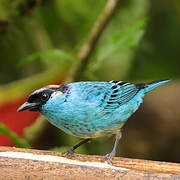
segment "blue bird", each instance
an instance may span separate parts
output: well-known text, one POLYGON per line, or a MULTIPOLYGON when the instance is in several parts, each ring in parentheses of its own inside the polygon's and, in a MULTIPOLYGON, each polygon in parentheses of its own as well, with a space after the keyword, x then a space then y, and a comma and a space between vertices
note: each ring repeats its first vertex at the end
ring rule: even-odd
POLYGON ((116 150, 120 140, 121 136, 121 129, 127 120, 138 108, 142 102, 145 94, 150 91, 159 86, 169 82, 171 80, 164 80, 149 83, 139 84, 134 84, 126 82, 119 81, 101 82, 76 82, 68 84, 58 85, 50 85, 37 90, 32 93, 24 104, 21 105, 18 110, 19 112, 24 110, 37 111, 43 115, 54 125, 66 133, 70 135, 78 137, 83 139, 82 141, 69 149, 66 153, 73 153, 75 149, 92 139, 103 136, 111 135, 115 135, 115 141, 113 149, 111 153, 106 155, 108 162, 111 162, 112 158, 116 155, 116 150))

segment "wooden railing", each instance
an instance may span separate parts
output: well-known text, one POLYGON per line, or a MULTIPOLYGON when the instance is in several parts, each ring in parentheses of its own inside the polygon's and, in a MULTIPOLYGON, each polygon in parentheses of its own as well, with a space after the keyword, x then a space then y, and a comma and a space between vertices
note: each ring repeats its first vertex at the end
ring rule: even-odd
POLYGON ((114 158, 112 164, 114 165, 110 165, 104 162, 104 158, 101 156, 84 155, 74 154, 69 160, 61 154, 63 153, 38 150, 4 147, 0 147, 0 179, 5 180, 33 179, 37 180, 44 179, 54 179, 68 179, 79 180, 83 179, 88 180, 116 179, 121 180, 126 180, 130 179, 134 180, 138 179, 158 180, 160 179, 164 180, 171 179, 176 180, 180 179, 180 164, 176 163, 172 163, 153 161, 144 160, 132 159, 117 157, 114 158))

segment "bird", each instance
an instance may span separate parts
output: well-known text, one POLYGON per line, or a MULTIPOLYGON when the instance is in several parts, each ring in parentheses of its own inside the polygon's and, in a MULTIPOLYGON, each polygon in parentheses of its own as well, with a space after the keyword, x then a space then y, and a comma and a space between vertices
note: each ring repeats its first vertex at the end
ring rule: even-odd
POLYGON ((160 81, 155 81, 148 83, 135 84, 121 81, 90 81, 74 82, 66 84, 54 85, 49 85, 36 90, 28 97, 26 102, 19 107, 17 111, 19 112, 27 110, 38 112, 47 118, 48 121, 61 130, 68 134, 82 139, 79 143, 71 147, 67 151, 63 152, 67 155, 74 153, 75 149, 91 140, 95 138, 112 135, 115 135, 115 142, 112 151, 104 157, 108 163, 112 163, 112 158, 116 155, 117 149, 122 135, 121 130, 123 126, 128 119, 139 107, 143 100, 144 95, 155 88, 171 81, 172 80, 162 80, 160 81))

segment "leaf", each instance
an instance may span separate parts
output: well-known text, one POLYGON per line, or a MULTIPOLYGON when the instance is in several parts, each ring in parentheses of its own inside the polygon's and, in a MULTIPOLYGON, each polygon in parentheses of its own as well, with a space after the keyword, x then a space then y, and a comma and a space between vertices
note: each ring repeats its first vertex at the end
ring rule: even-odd
POLYGON ((137 47, 145 31, 146 24, 147 22, 147 18, 142 18, 138 20, 137 20, 133 23, 123 26, 122 30, 119 30, 115 29, 116 33, 112 33, 112 35, 110 35, 115 26, 112 26, 112 30, 111 28, 105 35, 99 44, 93 58, 94 59, 89 65, 86 72, 85 71, 85 76, 91 79, 96 80, 103 80, 104 78, 107 80, 115 79, 124 78, 124 77, 131 65, 131 62, 133 55, 135 49, 133 48, 137 47), (113 69, 113 74, 112 72, 113 69))
POLYGON ((95 71, 105 59, 109 58, 113 55, 117 53, 122 52, 122 53, 125 51, 138 45, 144 33, 146 25, 147 20, 148 19, 144 18, 137 21, 133 24, 127 27, 118 33, 114 34, 105 41, 107 42, 103 42, 99 48, 98 48, 95 56, 96 62, 94 63, 94 67, 92 67, 93 71, 95 71))
POLYGON ((62 50, 56 49, 50 49, 52 50, 48 50, 40 52, 34 54, 29 56, 22 61, 21 61, 19 65, 23 65, 34 61, 38 61, 40 60, 45 61, 49 63, 56 64, 54 63, 59 63, 61 61, 72 61, 73 57, 66 52, 62 50))
POLYGON ((6 135, 15 143, 16 147, 23 148, 31 148, 31 146, 23 139, 19 137, 13 132, 8 129, 3 123, 0 123, 0 135, 1 133, 6 135))
POLYGON ((146 21, 144 18, 143 20, 141 19, 134 24, 129 26, 124 30, 120 32, 117 34, 112 35, 107 41, 105 44, 100 47, 97 53, 97 58, 100 62, 101 61, 106 58, 110 57, 110 56, 118 51, 125 51, 125 50, 135 46, 138 44, 142 36, 143 36, 146 23, 146 21))

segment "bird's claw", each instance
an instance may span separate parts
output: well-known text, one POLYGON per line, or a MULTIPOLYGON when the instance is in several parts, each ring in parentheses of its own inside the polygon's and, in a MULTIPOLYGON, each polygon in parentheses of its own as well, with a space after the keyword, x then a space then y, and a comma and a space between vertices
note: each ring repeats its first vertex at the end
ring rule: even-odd
POLYGON ((112 164, 112 158, 115 156, 111 153, 107 154, 106 154, 104 158, 105 160, 105 162, 109 163, 107 164, 112 164))
POLYGON ((63 152, 62 152, 64 156, 72 156, 74 154, 74 150, 71 148, 67 150, 63 152))

